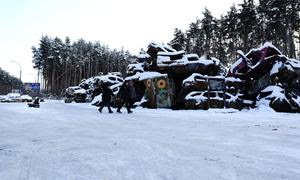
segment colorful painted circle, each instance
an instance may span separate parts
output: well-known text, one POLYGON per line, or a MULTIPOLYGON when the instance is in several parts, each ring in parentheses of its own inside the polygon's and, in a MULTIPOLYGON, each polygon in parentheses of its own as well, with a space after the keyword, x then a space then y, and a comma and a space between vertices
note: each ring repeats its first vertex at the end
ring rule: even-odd
POLYGON ((151 80, 149 78, 146 83, 148 87, 151 87, 151 80))
POLYGON ((157 81, 157 87, 161 89, 165 88, 166 86, 166 81, 164 80, 161 80, 157 81))

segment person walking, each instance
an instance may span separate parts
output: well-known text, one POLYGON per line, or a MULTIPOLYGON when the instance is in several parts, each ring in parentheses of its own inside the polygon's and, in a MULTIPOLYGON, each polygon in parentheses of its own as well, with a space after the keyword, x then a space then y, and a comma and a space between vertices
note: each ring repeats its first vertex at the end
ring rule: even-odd
POLYGON ((122 113, 121 111, 122 105, 123 107, 124 103, 127 109, 128 114, 133 112, 131 111, 130 106, 131 108, 130 97, 129 82, 127 81, 125 81, 120 88, 119 92, 118 93, 117 97, 119 101, 119 103, 117 111, 118 113, 122 113))
POLYGON ((130 107, 134 107, 133 106, 136 100, 136 93, 133 81, 131 81, 133 80, 129 81, 128 86, 129 84, 129 98, 130 100, 129 99, 130 105, 130 107))
POLYGON ((98 110, 101 114, 102 112, 102 108, 103 110, 104 106, 107 106, 108 107, 109 113, 113 113, 113 110, 112 112, 110 105, 111 107, 111 96, 115 96, 114 95, 112 91, 108 85, 109 84, 105 83, 102 86, 102 103, 99 109, 98 110))

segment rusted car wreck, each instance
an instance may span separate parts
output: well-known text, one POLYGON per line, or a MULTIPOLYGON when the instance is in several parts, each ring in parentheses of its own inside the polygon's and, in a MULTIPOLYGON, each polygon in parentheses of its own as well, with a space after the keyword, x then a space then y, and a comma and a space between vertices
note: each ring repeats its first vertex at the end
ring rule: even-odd
POLYGON ((283 55, 276 47, 269 43, 265 43, 263 46, 257 49, 253 49, 245 55, 239 51, 240 57, 230 68, 227 76, 239 78, 244 81, 244 90, 242 91, 244 99, 249 99, 255 101, 257 105, 263 104, 268 105, 278 112, 300 112, 300 61, 294 59, 290 59, 283 55))
MULTIPOLYGON (((148 47, 147 53, 140 55, 136 64, 129 65, 128 70, 128 76, 149 71, 163 74, 167 74, 166 80, 172 84, 168 91, 172 93, 170 108, 202 109, 215 108, 232 108, 239 109, 256 107, 262 104, 272 107, 275 111, 282 112, 300 112, 300 63, 298 60, 290 59, 283 55, 276 47, 269 43, 266 43, 259 48, 250 50, 246 55, 242 51, 238 51, 239 57, 230 67, 226 73, 225 68, 218 59, 207 57, 199 57, 195 54, 187 54, 183 51, 175 51, 171 46, 154 43, 150 43, 148 47)), ((159 106, 154 106, 153 100, 148 107, 161 107, 159 106)), ((140 87, 145 93, 146 85, 144 89, 140 87)))
POLYGON ((270 43, 266 43, 262 46, 256 49, 251 50, 245 54, 241 51, 237 51, 238 59, 227 70, 218 59, 207 56, 200 57, 195 54, 187 54, 183 51, 178 51, 167 45, 155 43, 150 43, 146 51, 137 56, 136 62, 128 65, 126 78, 122 79, 119 74, 112 74, 97 76, 83 81, 79 86, 87 90, 87 97, 91 96, 95 105, 101 100, 101 82, 108 81, 115 94, 118 92, 118 88, 124 81, 129 80, 134 81, 137 97, 136 105, 151 108, 193 109, 224 108, 233 108, 237 109, 252 108, 262 105, 269 106, 279 112, 300 112, 300 61, 286 57, 274 46, 270 43))

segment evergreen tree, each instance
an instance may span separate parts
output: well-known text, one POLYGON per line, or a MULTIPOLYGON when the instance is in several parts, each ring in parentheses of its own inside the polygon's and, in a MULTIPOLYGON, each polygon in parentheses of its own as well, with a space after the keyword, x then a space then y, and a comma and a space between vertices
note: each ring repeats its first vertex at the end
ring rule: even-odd
POLYGON ((213 53, 209 50, 211 49, 214 30, 215 21, 210 11, 206 8, 205 9, 203 13, 203 19, 201 21, 201 31, 203 32, 204 44, 202 46, 205 54, 209 55, 213 53))
POLYGON ((192 22, 185 33, 176 29, 174 35, 174 39, 169 43, 175 47, 185 47, 186 52, 191 53, 195 53, 199 55, 208 54, 215 56, 221 59, 225 64, 234 61, 236 58, 236 51, 240 49, 246 52, 252 48, 269 41, 279 48, 283 50, 283 53, 290 57, 300 56, 300 1, 294 0, 279 1, 267 0, 259 0, 257 6, 254 2, 254 0, 243 0, 242 4, 239 4, 238 9, 233 5, 225 15, 218 19, 214 18, 206 7, 204 10, 202 19, 197 19, 196 22, 192 22), (296 55, 297 47, 299 52, 296 55), (181 37, 185 37, 185 41, 181 37))
POLYGON ((249 51, 251 48, 256 46, 255 41, 254 34, 255 34, 253 30, 254 30, 258 23, 256 16, 256 12, 253 0, 244 0, 242 4, 240 4, 241 8, 239 13, 238 16, 239 20, 237 24, 237 31, 239 32, 241 43, 240 41, 240 46, 243 51, 249 51))
POLYGON ((225 15, 224 20, 225 22, 223 23, 225 27, 224 26, 225 41, 227 45, 226 55, 229 59, 234 60, 236 57, 236 55, 235 55, 239 45, 238 37, 239 34, 237 25, 239 21, 238 17, 238 13, 236 8, 234 4, 233 6, 230 7, 230 11, 225 15))
POLYGON ((225 24, 226 22, 223 16, 221 16, 220 20, 216 20, 216 22, 213 27, 214 31, 213 41, 211 49, 212 52, 214 57, 216 57, 221 60, 222 63, 226 65, 228 64, 228 60, 226 54, 226 50, 227 46, 226 41, 226 37, 225 24))
POLYGON ((186 39, 185 35, 180 29, 176 28, 175 27, 174 36, 174 37, 169 44, 175 49, 178 50, 186 50, 185 45, 186 47, 186 39))
POLYGON ((101 72, 119 71, 125 74, 126 72, 126 68, 132 56, 128 51, 121 50, 121 51, 115 50, 109 50, 108 46, 102 45, 98 42, 87 42, 83 39, 79 39, 78 41, 71 43, 71 39, 67 37, 64 42, 59 38, 57 37, 53 39, 46 36, 42 36, 38 47, 32 47, 33 59, 34 67, 42 72, 45 88, 51 93, 60 94, 66 87, 78 84, 81 80, 97 75, 101 72))
POLYGON ((15 77, 11 75, 7 72, 3 70, 0 67, 0 94, 6 94, 10 92, 11 92, 12 89, 18 89, 22 88, 22 81, 15 77))
POLYGON ((187 40, 186 47, 186 51, 190 53, 195 53, 199 55, 203 53, 204 52, 202 48, 203 40, 203 34, 200 29, 199 24, 200 26, 200 22, 197 18, 196 22, 191 23, 190 26, 189 30, 187 32, 187 36, 186 34, 187 40))

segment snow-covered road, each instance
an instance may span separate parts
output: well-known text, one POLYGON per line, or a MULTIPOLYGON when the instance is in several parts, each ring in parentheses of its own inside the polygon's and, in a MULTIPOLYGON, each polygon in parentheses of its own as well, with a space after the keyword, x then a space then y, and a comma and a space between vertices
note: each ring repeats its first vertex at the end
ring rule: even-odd
POLYGON ((135 109, 133 114, 108 114, 106 107, 101 115, 95 107, 85 104, 65 104, 59 101, 48 101, 41 104, 41 109, 28 109, 25 104, 0 104, 0 180, 53 180, 57 179, 66 180, 97 179, 130 180, 163 179, 168 180, 181 179, 185 180, 202 179, 239 179, 243 180, 268 179, 272 180, 281 179, 300 179, 300 114, 277 113, 257 110, 238 112, 222 110, 198 111, 174 111, 162 109, 157 110, 143 109, 135 109))

